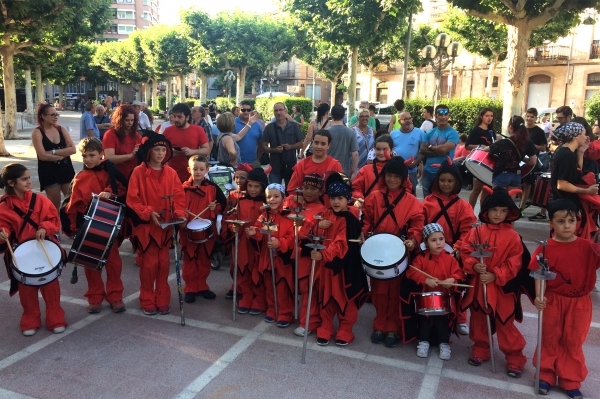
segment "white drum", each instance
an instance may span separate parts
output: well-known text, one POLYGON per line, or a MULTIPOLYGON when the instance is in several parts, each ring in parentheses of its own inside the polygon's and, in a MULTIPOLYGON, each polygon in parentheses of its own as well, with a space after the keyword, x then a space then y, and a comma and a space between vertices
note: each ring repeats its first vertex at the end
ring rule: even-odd
POLYGON ((63 265, 61 247, 48 239, 44 240, 44 245, 49 256, 52 264, 49 264, 48 259, 45 254, 41 243, 35 239, 31 239, 23 242, 14 249, 14 254, 15 258, 12 262, 12 274, 21 284, 32 286, 41 286, 49 283, 56 279, 61 273, 63 265))
MULTIPOLYGON (((445 243, 444 250, 445 248, 445 251, 451 254, 455 251, 454 250, 448 243, 445 243)), ((426 249, 425 243, 423 242, 422 242, 419 247, 420 247, 421 251, 425 251, 426 249)))
POLYGON ((383 280, 391 279, 397 277, 407 269, 408 263, 406 249, 402 240, 393 234, 381 233, 372 236, 365 240, 361 247, 361 256, 366 274, 373 278, 383 280))
POLYGON ((189 222, 186 227, 188 240, 194 243, 204 243, 214 236, 213 235, 212 223, 210 220, 202 219, 197 219, 189 222))

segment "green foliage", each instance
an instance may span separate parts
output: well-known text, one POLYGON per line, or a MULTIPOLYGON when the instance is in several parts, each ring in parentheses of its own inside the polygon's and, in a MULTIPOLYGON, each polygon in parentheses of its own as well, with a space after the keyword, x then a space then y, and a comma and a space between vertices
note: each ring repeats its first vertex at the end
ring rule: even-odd
MULTIPOLYGON (((415 29, 413 30, 411 38, 411 45, 409 55, 409 64, 411 68, 424 68, 427 64, 421 55, 421 51, 424 47, 433 43, 436 37, 442 31, 432 28, 431 25, 420 25, 415 29)), ((407 31, 403 37, 403 42, 406 42, 407 31)))
POLYGON ((289 114, 292 115, 293 113, 292 106, 296 105, 300 106, 301 113, 304 117, 305 121, 309 121, 314 108, 313 104, 312 99, 305 97, 288 97, 283 103, 285 104, 289 114))
POLYGON ((274 111, 273 113, 274 104, 281 101, 286 107, 290 116, 292 113, 292 107, 298 104, 301 108, 301 112, 306 120, 310 120, 310 114, 313 109, 312 100, 305 97, 274 97, 272 98, 260 98, 256 99, 255 108, 262 116, 263 120, 267 121, 274 117, 274 111))
POLYGON ((190 98, 186 98, 183 102, 191 108, 195 106, 196 100, 197 99, 190 98))
POLYGON ((235 105, 235 100, 233 99, 228 100, 227 97, 216 97, 215 101, 217 108, 218 109, 224 112, 227 111, 231 111, 231 110, 236 104, 235 105))
POLYGON ((585 101, 585 106, 586 118, 592 126, 600 117, 600 92, 596 92, 590 99, 585 101))
POLYGON ((161 112, 159 108, 155 107, 149 107, 150 111, 156 116, 160 114, 160 112, 161 112))
POLYGON ((297 57, 304 62, 309 65, 320 75, 330 81, 337 82, 347 68, 349 50, 347 46, 337 44, 311 38, 306 40, 307 36, 306 31, 299 37, 307 42, 298 50, 297 57))
POLYGON ((190 40, 181 28, 162 25, 156 25, 143 30, 139 30, 130 35, 126 41, 133 41, 138 43, 143 55, 149 78, 164 78, 170 74, 186 74, 191 72, 192 68, 189 64, 190 52, 192 45, 190 40))
POLYGON ((166 96, 164 95, 158 95, 157 97, 158 107, 161 111, 165 111, 166 109, 166 96))
POLYGON ((306 137, 308 130, 310 122, 306 121, 302 124, 301 129, 301 130, 304 136, 306 137))

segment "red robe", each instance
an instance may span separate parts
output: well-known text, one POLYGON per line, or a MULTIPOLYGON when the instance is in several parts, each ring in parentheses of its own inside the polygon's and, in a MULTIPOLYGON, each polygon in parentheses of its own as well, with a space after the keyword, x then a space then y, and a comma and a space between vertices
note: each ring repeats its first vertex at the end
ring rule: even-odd
MULTIPOLYGON (((202 181, 199 186, 194 186, 192 176, 190 179, 183 183, 186 203, 186 209, 195 214, 198 214, 207 208, 211 202, 219 199, 214 212, 209 209, 199 216, 203 219, 209 220, 213 223, 208 229, 212 235, 206 242, 199 244, 194 243, 188 240, 187 222, 180 231, 179 236, 183 253, 183 263, 182 276, 185 282, 184 293, 194 293, 209 290, 209 287, 206 281, 211 269, 211 256, 216 240, 216 216, 220 214, 225 203, 225 199, 219 187, 206 180, 202 181)), ((194 219, 194 216, 187 214, 188 223, 194 219)))
POLYGON ((522 370, 525 364, 526 359, 522 352, 525 345, 525 340, 514 324, 516 306, 519 299, 513 292, 505 293, 503 287, 517 276, 521 268, 523 248, 520 237, 510 224, 503 223, 499 225, 485 224, 471 230, 464 238, 460 248, 465 273, 471 276, 470 283, 474 288, 468 288, 461 304, 463 310, 471 308, 470 330, 469 337, 474 343, 472 350, 472 356, 485 360, 490 359, 485 313, 485 305, 482 286, 478 272, 473 271, 473 266, 481 261, 470 254, 475 251, 471 243, 488 242, 490 247, 487 251, 492 253, 492 257, 485 257, 484 261, 488 271, 495 274, 496 280, 487 284, 487 298, 491 313, 496 320, 495 327, 499 348, 506 356, 508 366, 522 370))
MULTIPOLYGON (((71 184, 69 201, 64 210, 70 221, 69 231, 76 232, 81 226, 76 223, 85 215, 92 200, 92 194, 98 194, 102 192, 106 192, 114 194, 111 186, 108 172, 104 170, 95 170, 85 168, 76 175, 71 184)), ((110 304, 122 300, 123 284, 121 279, 122 265, 122 260, 119 254, 119 244, 113 244, 106 260, 105 268, 107 276, 106 288, 102 280, 102 270, 96 270, 84 267, 84 271, 88 284, 88 290, 84 295, 88 300, 88 304, 100 304, 105 300, 110 304)), ((124 195, 125 188, 119 184, 117 196, 124 195)))
MULTIPOLYGON (((417 244, 422 241, 422 231, 424 224, 424 217, 420 203, 406 188, 406 182, 404 187, 394 192, 380 191, 375 191, 366 198, 362 208, 363 216, 363 224, 362 231, 366 239, 372 231, 374 234, 381 233, 390 233, 398 236, 405 235, 407 239, 415 239, 417 244), (397 222, 388 214, 380 223, 379 221, 386 210, 384 196, 387 196, 388 202, 392 205, 399 195, 404 195, 392 210, 397 222)), ((400 332, 401 325, 400 298, 400 289, 402 277, 385 280, 378 280, 371 277, 371 297, 376 310, 376 315, 373 325, 374 331, 380 330, 385 333, 392 332, 400 332)))
MULTIPOLYGON (((13 277, 11 267, 12 258, 8 254, 6 243, 0 243, 0 252, 6 252, 4 259, 8 274, 11 281, 10 293, 11 297, 18 291, 21 304, 23 308, 23 314, 20 321, 20 327, 22 331, 39 328, 41 324, 41 314, 38 297, 40 291, 46 303, 46 316, 45 321, 46 327, 50 330, 67 325, 63 310, 60 304, 60 287, 58 278, 43 286, 30 286, 21 284, 13 277)), ((5 194, 0 199, 0 228, 8 233, 12 245, 36 238, 37 229, 27 222, 12 209, 18 209, 25 215, 29 209, 33 191, 27 191, 22 199, 14 195, 5 194)), ((58 245, 55 235, 60 231, 60 224, 57 210, 50 200, 43 195, 37 194, 34 208, 30 218, 33 222, 38 224, 40 229, 46 229, 46 237, 58 245)), ((63 250, 63 264, 66 258, 63 250)))
POLYGON ((424 199, 422 203, 423 211, 425 218, 424 224, 437 223, 443 227, 446 243, 456 248, 460 248, 462 238, 472 229, 472 225, 477 222, 476 216, 468 202, 458 197, 458 194, 454 194, 448 197, 434 191, 424 199), (442 213, 442 207, 447 208, 442 213), (448 207, 450 202, 454 203, 448 207))
POLYGON ((382 170, 386 163, 375 160, 372 164, 368 164, 362 167, 355 178, 352 182, 352 197, 356 199, 364 199, 375 190, 385 191, 386 187, 383 179, 379 179, 382 170), (373 183, 377 180, 380 180, 376 183, 373 183))
POLYGON ((293 322, 293 298, 294 283, 293 268, 293 263, 291 256, 294 246, 293 221, 279 213, 269 211, 268 217, 262 213, 254 224, 256 235, 249 237, 258 244, 259 257, 253 273, 253 280, 256 286, 264 285, 268 307, 267 316, 279 321, 293 322), (271 238, 279 239, 279 247, 273 251, 278 307, 279 314, 275 314, 273 285, 271 275, 272 271, 269 252, 272 250, 267 247, 267 234, 263 234, 260 230, 264 226, 262 220, 270 220, 277 225, 277 231, 271 232, 271 238))
MULTIPOLYGON (((540 379, 554 385, 558 376, 558 385, 565 390, 580 389, 581 385, 588 373, 582 348, 592 321, 592 304, 590 293, 594 288, 596 280, 596 270, 600 266, 599 246, 587 240, 578 237, 575 241, 564 243, 549 239, 545 249, 541 246, 535 250, 529 265, 529 270, 538 270, 537 254, 544 253, 548 263, 549 269, 557 274, 555 279, 547 281, 545 296, 547 302, 544 312, 540 379)), ((536 359, 534 355, 532 364, 536 365, 536 359)))
POLYGON ((315 163, 312 156, 299 161, 293 168, 293 173, 286 189, 290 192, 297 188, 302 188, 302 184, 305 176, 312 173, 318 174, 322 176, 328 171, 343 172, 340 162, 328 155, 324 161, 320 163, 315 163))

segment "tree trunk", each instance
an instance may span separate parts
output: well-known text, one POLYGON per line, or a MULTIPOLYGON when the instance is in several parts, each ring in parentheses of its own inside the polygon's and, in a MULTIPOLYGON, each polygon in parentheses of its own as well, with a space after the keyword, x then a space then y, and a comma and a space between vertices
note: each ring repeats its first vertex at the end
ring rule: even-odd
POLYGON ((5 99, 5 116, 6 120, 5 135, 6 139, 15 139, 18 137, 17 130, 17 114, 16 93, 14 75, 14 50, 11 45, 10 47, 0 50, 0 54, 2 58, 3 76, 5 99))
POLYGON ((200 101, 202 104, 207 103, 208 91, 208 77, 205 73, 199 72, 200 84, 200 101))
POLYGON ((493 86, 493 81, 495 72, 498 62, 499 58, 499 54, 495 54, 493 60, 491 60, 488 72, 487 82, 485 90, 485 97, 491 98, 491 94, 493 86))
POLYGON ((42 74, 41 65, 35 65, 35 71, 36 93, 36 101, 38 104, 43 102, 45 101, 44 90, 44 85, 42 79, 42 74))
POLYGON ((347 101, 348 109, 348 119, 354 115, 355 108, 356 94, 356 84, 358 57, 358 47, 352 48, 352 50, 349 62, 348 72, 349 74, 348 97, 347 101))
POLYGON ((31 73, 31 68, 28 64, 25 68, 25 84, 26 104, 27 112, 32 115, 35 111, 34 105, 33 103, 31 73))
POLYGON ((504 133, 512 115, 521 115, 522 111, 524 91, 523 86, 527 64, 527 53, 529 48, 532 30, 531 28, 527 26, 527 22, 519 22, 517 26, 508 25, 508 33, 507 48, 513 50, 508 52, 506 63, 506 75, 504 80, 506 83, 504 90, 502 124, 504 133))
POLYGON ((236 104, 238 104, 243 100, 245 92, 245 83, 247 68, 249 68, 245 66, 240 68, 239 67, 236 83, 236 104))
POLYGON ((118 99, 122 101, 124 104, 124 91, 122 82, 117 82, 117 91, 118 99))
POLYGON ((150 97, 150 84, 147 80, 144 84, 144 102, 149 103, 150 97))
POLYGON ((0 112, 0 156, 10 156, 10 154, 6 149, 4 139, 2 123, 2 112, 0 112))
MULTIPOLYGON (((418 91, 420 87, 420 80, 422 69, 421 67, 417 67, 419 68, 415 68, 415 81, 414 90, 415 96, 416 98, 420 98, 419 91, 418 91)), ((408 97, 408 90, 407 92, 407 99, 408 97)))
POLYGON ((183 101, 184 103, 186 98, 185 91, 186 84, 185 81, 185 76, 184 74, 180 74, 178 77, 179 83, 179 101, 183 103, 183 101))
POLYGON ((59 95, 59 101, 60 107, 62 110, 66 110, 67 108, 66 100, 65 95, 65 85, 58 85, 59 95))
POLYGON ((167 84, 166 85, 165 95, 166 99, 166 108, 169 109, 171 108, 171 95, 172 89, 171 82, 171 78, 169 75, 166 80, 167 84))
POLYGON ((154 107, 158 108, 157 91, 158 93, 158 80, 159 79, 156 78, 152 79, 152 92, 151 96, 152 100, 152 107, 154 107))
POLYGON ((373 94, 373 78, 374 74, 373 69, 373 64, 369 64, 368 69, 368 84, 367 99, 370 103, 371 102, 375 101, 373 94))
MULTIPOLYGON (((95 98, 99 98, 99 93, 101 89, 101 86, 96 84, 94 88, 95 96, 95 98)), ((110 108, 110 104, 106 104, 109 106, 110 108)))

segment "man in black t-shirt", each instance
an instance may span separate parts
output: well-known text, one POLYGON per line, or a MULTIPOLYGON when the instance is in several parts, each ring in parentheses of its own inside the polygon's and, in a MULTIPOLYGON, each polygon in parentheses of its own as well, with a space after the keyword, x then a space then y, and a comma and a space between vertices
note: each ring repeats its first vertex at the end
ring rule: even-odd
MULTIPOLYGON (((547 172, 549 167, 549 156, 547 150, 547 141, 545 133, 543 129, 536 125, 536 123, 538 112, 536 108, 531 108, 526 111, 525 125, 529 133, 531 140, 535 146, 538 159, 537 165, 530 174, 522 178, 523 190, 520 207, 522 213, 528 206, 532 186, 535 184, 537 173, 547 172)), ((546 210, 545 208, 541 208, 540 213, 545 218, 546 210)))

